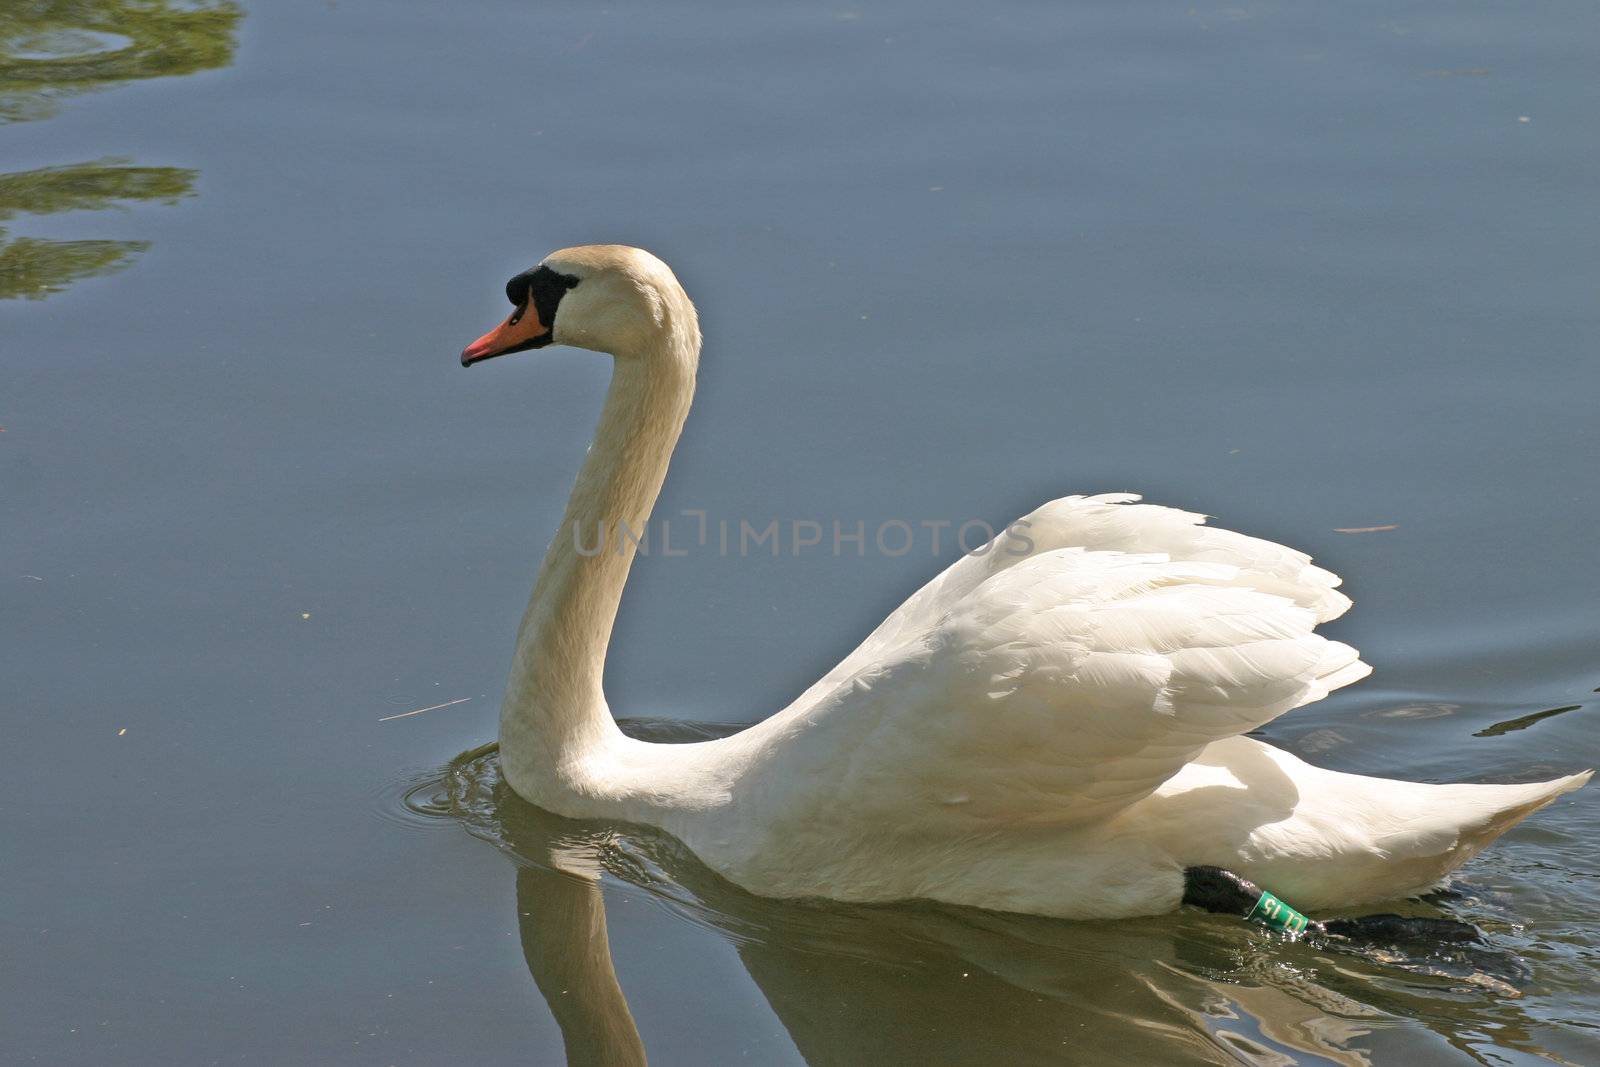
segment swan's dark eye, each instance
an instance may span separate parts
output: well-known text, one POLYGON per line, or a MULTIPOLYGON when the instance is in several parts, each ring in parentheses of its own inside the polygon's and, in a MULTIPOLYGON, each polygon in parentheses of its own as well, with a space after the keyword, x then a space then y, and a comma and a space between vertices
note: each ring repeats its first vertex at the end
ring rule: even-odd
POLYGON ((526 304, 522 304, 517 309, 509 318, 507 321, 509 325, 514 325, 518 323, 523 316, 526 310, 526 304))

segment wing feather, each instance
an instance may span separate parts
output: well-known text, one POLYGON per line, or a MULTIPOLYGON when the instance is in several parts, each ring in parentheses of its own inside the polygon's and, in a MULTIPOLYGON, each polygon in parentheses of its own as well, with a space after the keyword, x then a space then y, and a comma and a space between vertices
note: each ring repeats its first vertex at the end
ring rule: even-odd
POLYGON ((1350 606, 1335 576, 1289 548, 1203 525, 1203 517, 1115 495, 1054 500, 1018 523, 1033 543, 1026 554, 1008 552, 998 543, 988 554, 960 559, 901 606, 862 645, 779 717, 804 722, 818 749, 817 772, 831 777, 828 801, 893 819, 899 831, 975 832, 1010 823, 1069 823, 1104 817, 1152 792, 1213 741, 1245 732, 1369 673, 1355 650, 1312 631, 1350 606))

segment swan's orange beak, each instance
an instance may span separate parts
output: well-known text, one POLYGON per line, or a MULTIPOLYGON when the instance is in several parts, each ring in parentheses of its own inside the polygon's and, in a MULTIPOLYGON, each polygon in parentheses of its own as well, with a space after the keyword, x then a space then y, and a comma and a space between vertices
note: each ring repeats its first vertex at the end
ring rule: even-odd
POLYGON ((537 308, 529 301, 520 307, 500 325, 483 335, 463 350, 459 359, 464 367, 496 356, 543 346, 552 343, 551 329, 541 322, 537 308))

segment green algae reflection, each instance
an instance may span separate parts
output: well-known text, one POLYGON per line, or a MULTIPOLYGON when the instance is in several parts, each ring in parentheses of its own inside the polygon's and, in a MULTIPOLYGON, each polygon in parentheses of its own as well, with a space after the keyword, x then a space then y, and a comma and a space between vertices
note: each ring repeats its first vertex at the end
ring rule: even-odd
MULTIPOLYGON (((233 3, 187 3, 171 0, 0 0, 0 124, 46 119, 55 113, 64 98, 138 79, 177 76, 225 66, 233 60, 235 31, 243 12, 233 3)), ((103 210, 136 202, 172 203, 191 194, 196 172, 179 167, 140 167, 120 159, 105 159, 0 175, 0 224, 19 216, 103 210)), ((0 227, 0 299, 43 298, 83 278, 105 274, 125 267, 149 242, 120 240, 59 240, 8 236, 0 227)))
MULTIPOLYGON (((132 200, 172 203, 191 193, 195 171, 171 167, 135 167, 122 160, 107 160, 0 175, 0 223, 19 213, 40 214, 78 210, 100 210, 132 200)), ((105 274, 123 267, 131 256, 147 247, 149 242, 117 240, 54 240, 19 237, 0 244, 0 299, 42 298, 81 278, 105 274)), ((6 232, 0 228, 0 243, 6 232)))
POLYGON ((196 4, 157 0, 5 0, 0 5, 0 121, 22 121, 49 117, 64 96, 106 88, 123 81, 182 75, 226 66, 233 60, 234 31, 242 13, 233 3, 196 4))

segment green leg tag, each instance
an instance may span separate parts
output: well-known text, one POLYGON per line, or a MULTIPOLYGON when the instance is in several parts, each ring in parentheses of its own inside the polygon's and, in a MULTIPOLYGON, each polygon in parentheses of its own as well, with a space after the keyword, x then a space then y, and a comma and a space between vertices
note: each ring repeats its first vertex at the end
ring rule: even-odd
POLYGON ((1246 918, 1250 921, 1258 922, 1272 929, 1296 936, 1304 932, 1308 924, 1308 918, 1288 905, 1272 894, 1264 891, 1246 918))

